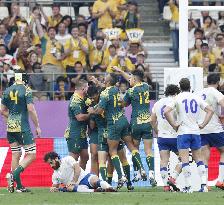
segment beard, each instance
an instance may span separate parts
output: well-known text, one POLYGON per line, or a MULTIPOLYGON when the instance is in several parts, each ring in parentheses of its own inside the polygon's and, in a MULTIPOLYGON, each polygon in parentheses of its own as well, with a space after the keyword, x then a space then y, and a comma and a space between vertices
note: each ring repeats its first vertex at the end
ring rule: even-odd
POLYGON ((58 161, 57 160, 55 166, 51 167, 55 170, 57 170, 60 166, 60 162, 58 161))

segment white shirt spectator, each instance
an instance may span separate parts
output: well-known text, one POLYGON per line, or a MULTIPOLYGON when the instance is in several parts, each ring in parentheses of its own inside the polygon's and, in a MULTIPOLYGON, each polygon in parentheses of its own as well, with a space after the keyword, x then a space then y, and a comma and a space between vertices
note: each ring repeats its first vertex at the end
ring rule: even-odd
POLYGON ((67 40, 68 40, 72 37, 71 36, 70 34, 66 34, 62 36, 58 34, 55 36, 55 39, 64 46, 67 40))

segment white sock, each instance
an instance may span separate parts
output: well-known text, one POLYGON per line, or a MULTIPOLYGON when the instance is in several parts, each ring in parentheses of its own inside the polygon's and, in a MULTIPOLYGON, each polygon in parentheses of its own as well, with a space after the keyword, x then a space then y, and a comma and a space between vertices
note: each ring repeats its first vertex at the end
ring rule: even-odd
POLYGON ((160 172, 163 182, 164 186, 165 186, 169 185, 167 183, 168 179, 168 175, 167 168, 166 167, 162 167, 160 168, 160 172))
POLYGON ((175 170, 174 170, 171 175, 172 178, 177 179, 177 178, 179 175, 179 173, 175 170))
POLYGON ((185 181, 185 185, 186 187, 190 187, 191 185, 191 175, 190 168, 189 164, 187 165, 185 165, 182 169, 182 170, 184 177, 185 181))
POLYGON ((205 165, 206 177, 206 181, 208 181, 208 167, 209 166, 205 165))
POLYGON ((82 185, 78 185, 77 190, 77 192, 94 192, 94 189, 89 189, 88 186, 82 185))
POLYGON ((219 165, 219 175, 218 179, 221 183, 222 182, 224 181, 224 163, 222 162, 220 162, 219 165))
POLYGON ((202 161, 198 161, 200 162, 197 162, 198 173, 199 173, 201 179, 201 183, 203 184, 207 184, 207 174, 205 166, 202 161))
POLYGON ((100 181, 100 184, 101 188, 106 189, 110 188, 112 186, 105 181, 100 181))

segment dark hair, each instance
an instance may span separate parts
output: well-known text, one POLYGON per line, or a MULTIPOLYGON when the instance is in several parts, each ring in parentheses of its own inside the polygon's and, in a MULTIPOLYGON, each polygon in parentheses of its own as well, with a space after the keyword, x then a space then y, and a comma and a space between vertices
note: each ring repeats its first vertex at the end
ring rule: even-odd
POLYGON ((213 74, 209 74, 207 77, 207 83, 208 85, 217 84, 220 80, 220 75, 217 73, 211 73, 213 74))
POLYGON ((116 47, 112 44, 107 48, 109 49, 113 48, 116 49, 116 47))
POLYGON ((198 32, 202 34, 203 35, 204 35, 204 31, 202 29, 198 28, 196 28, 194 32, 195 35, 197 32, 198 32))
POLYGON ((136 70, 139 66, 142 67, 142 68, 145 72, 145 68, 144 65, 139 63, 140 64, 138 64, 135 66, 136 70))
POLYGON ((0 47, 4 47, 7 51, 7 48, 5 44, 0 44, 0 47))
POLYGON ((207 43, 202 43, 201 45, 201 49, 203 47, 209 47, 207 43))
POLYGON ((110 85, 112 86, 116 85, 116 84, 118 81, 118 76, 116 74, 112 73, 110 73, 110 85))
POLYGON ((98 88, 93 84, 94 85, 89 86, 87 93, 88 97, 93 97, 95 95, 99 95, 100 92, 98 88))
POLYGON ((63 21, 69 18, 71 23, 70 22, 70 26, 69 24, 68 27, 69 34, 71 32, 73 21, 71 16, 67 15, 63 16, 59 24, 58 25, 61 23, 63 23, 63 21))
POLYGON ((52 29, 54 29, 56 32, 57 30, 55 27, 51 26, 49 28, 48 26, 47 32, 48 32, 52 29))
POLYGON ((132 73, 132 75, 136 76, 140 81, 143 81, 144 76, 144 72, 139 70, 134 70, 132 73))
POLYGON ((87 30, 87 25, 84 23, 79 23, 78 26, 78 28, 82 26, 84 26, 87 30))
POLYGON ((59 76, 56 80, 57 85, 59 82, 64 81, 66 84, 67 82, 67 78, 66 78, 63 76, 59 76))
POLYGON ((104 43, 104 38, 100 37, 96 37, 96 41, 102 40, 104 43))
POLYGON ((51 160, 53 160, 57 158, 60 159, 60 156, 55 152, 49 152, 45 154, 44 158, 44 162, 46 162, 50 159, 51 160))
POLYGON ((221 20, 222 19, 221 12, 223 11, 219 11, 218 16, 218 20, 221 20))
POLYGON ((181 91, 190 91, 190 80, 187 78, 182 78, 179 83, 181 91))
POLYGON ((178 86, 173 84, 171 84, 167 86, 165 91, 165 95, 166 97, 171 96, 173 96, 180 93, 180 90, 178 86))
POLYGON ((208 68, 209 73, 210 72, 214 72, 216 70, 217 66, 217 64, 213 63, 214 64, 210 64, 208 68))
POLYGON ((35 62, 32 66, 32 68, 33 70, 41 68, 41 64, 39 62, 35 62), (36 67, 39 66, 39 68, 36 67))
POLYGON ((82 61, 76 61, 74 65, 75 65, 75 66, 79 64, 79 65, 83 66, 81 62, 82 61))
POLYGON ((195 41, 194 47, 196 50, 196 41, 199 40, 201 41, 201 46, 203 44, 203 40, 199 38, 196 38, 195 41))
POLYGON ((211 16, 207 16, 203 18, 203 22, 204 24, 206 20, 209 19, 210 19, 211 23, 209 25, 210 27, 213 22, 213 20, 211 16))
POLYGON ((34 6, 32 10, 33 13, 35 10, 39 10, 39 6, 34 6))
POLYGON ((55 3, 54 3, 51 8, 52 8, 56 7, 60 9, 60 5, 55 3))

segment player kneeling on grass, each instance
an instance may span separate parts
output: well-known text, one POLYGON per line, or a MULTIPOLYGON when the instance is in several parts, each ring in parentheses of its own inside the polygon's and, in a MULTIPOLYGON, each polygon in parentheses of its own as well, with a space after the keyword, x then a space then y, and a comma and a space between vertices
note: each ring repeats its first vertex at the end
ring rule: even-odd
POLYGON ((53 175, 52 176, 52 180, 53 184, 50 190, 50 191, 54 192, 55 191, 61 191, 59 190, 70 192, 91 192, 89 189, 93 190, 98 188, 102 188, 102 191, 113 192, 115 191, 111 185, 110 185, 106 182, 99 179, 98 176, 94 175, 95 174, 88 173, 82 169, 79 165, 79 164, 73 157, 69 156, 60 159, 59 155, 55 152, 50 152, 44 155, 44 161, 50 165, 54 171, 53 175), (61 183, 65 185, 65 187, 60 187, 61 183))
MULTIPOLYGON (((151 121, 152 126, 157 134, 158 136, 157 140, 159 148, 160 156, 160 171, 161 175, 164 185, 164 191, 171 191, 172 189, 175 191, 180 191, 178 187, 177 189, 176 182, 176 178, 178 177, 181 170, 181 164, 179 163, 177 164, 175 169, 172 173, 169 179, 168 178, 168 164, 170 156, 170 151, 174 152, 174 153, 178 154, 177 145, 177 134, 175 130, 169 124, 165 118, 164 113, 164 109, 173 99, 180 91, 178 87, 179 86, 173 85, 172 84, 167 86, 165 93, 165 97, 156 102, 152 110, 151 121)), ((175 117, 175 113, 171 113, 174 115, 175 117)))

